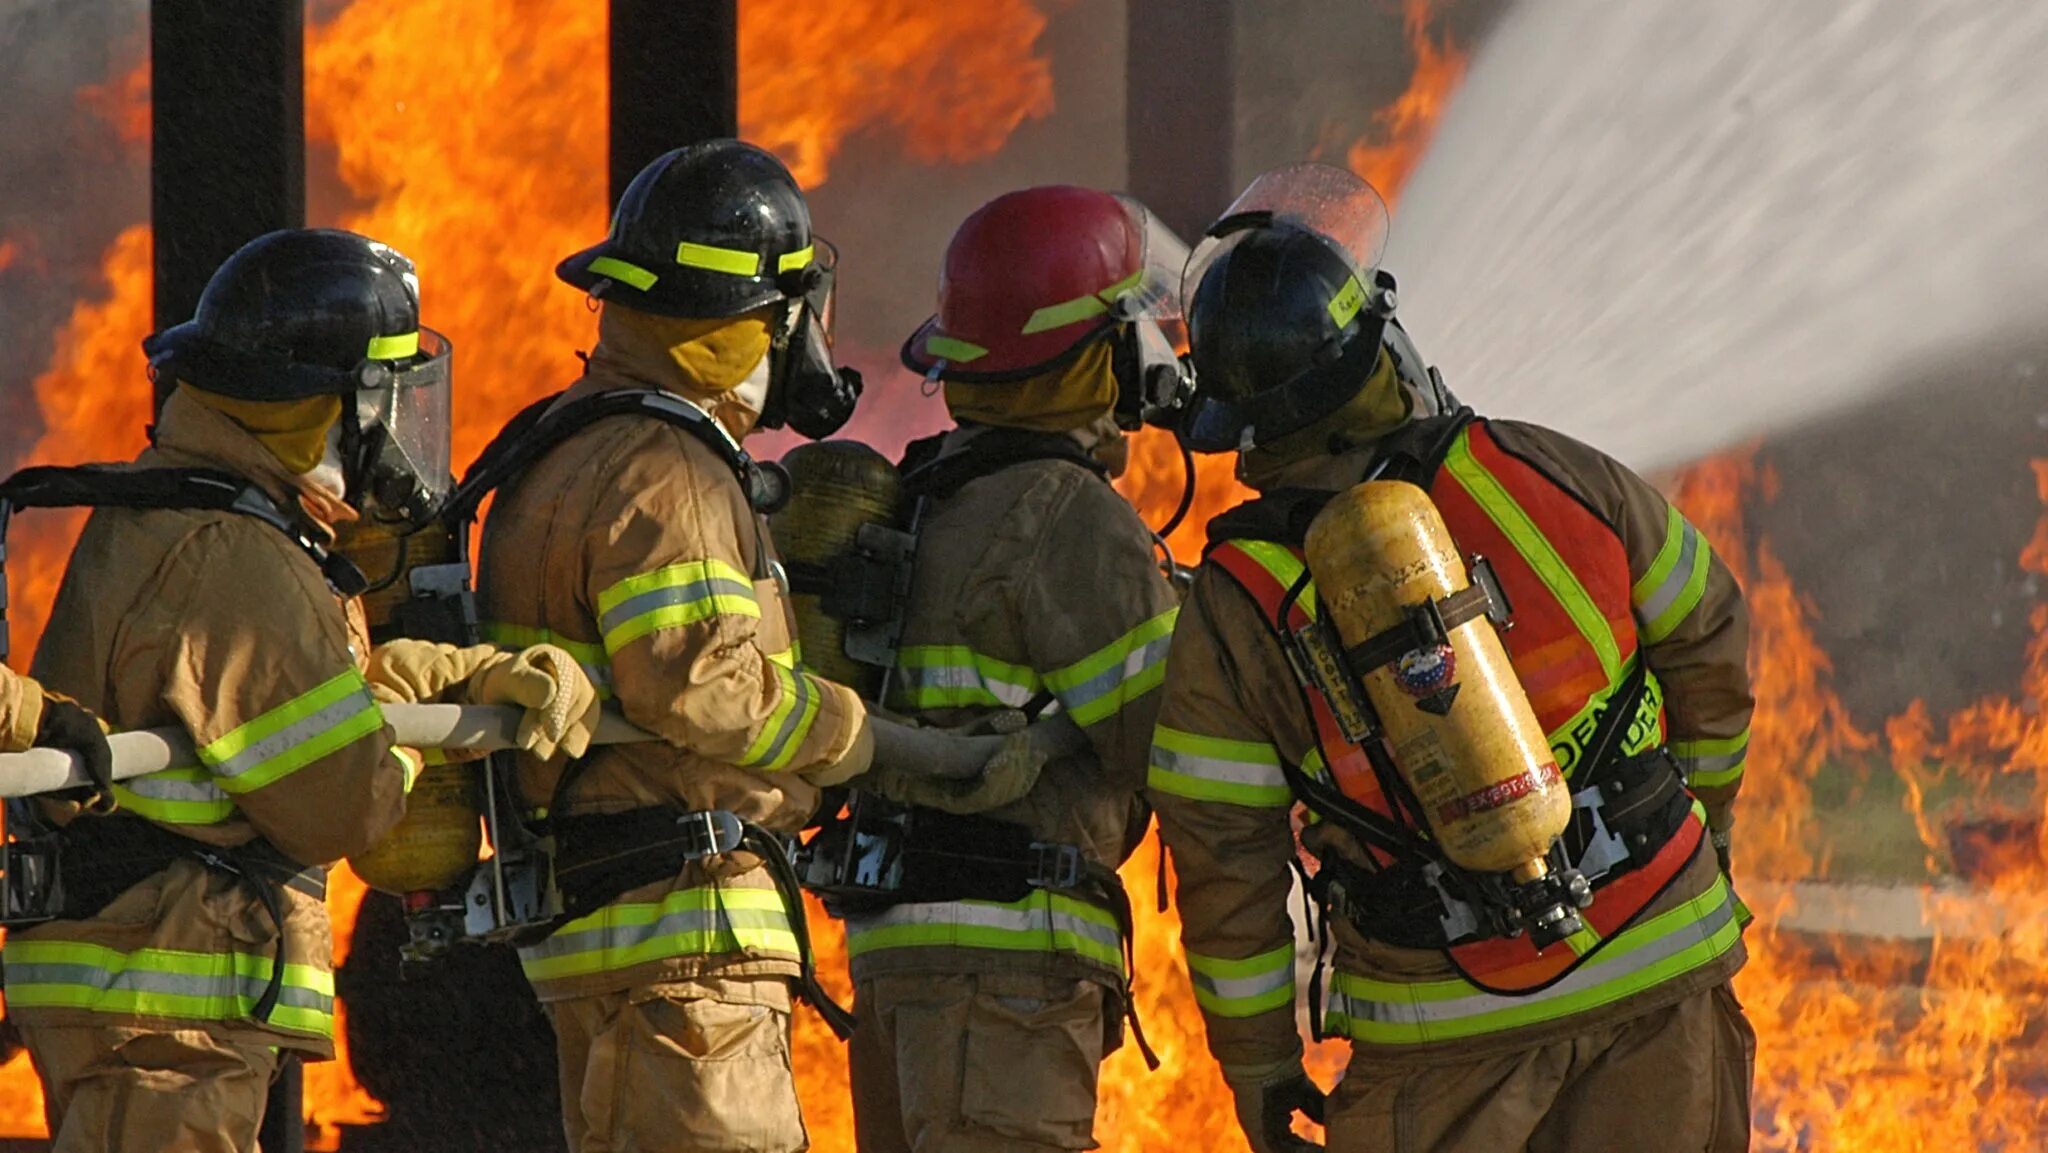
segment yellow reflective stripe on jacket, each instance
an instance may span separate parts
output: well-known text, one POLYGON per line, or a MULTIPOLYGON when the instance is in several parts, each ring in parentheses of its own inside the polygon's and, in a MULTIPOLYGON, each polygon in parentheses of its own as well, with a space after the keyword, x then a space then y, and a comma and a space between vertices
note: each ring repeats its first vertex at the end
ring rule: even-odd
POLYGON ((797 957, 797 941, 781 899, 773 889, 703 887, 673 890, 659 902, 618 902, 569 923, 539 944, 519 949, 522 965, 530 982, 541 982, 623 970, 677 956, 715 956, 746 951, 797 957))
POLYGON ((918 645, 901 647, 897 656, 898 686, 892 693, 901 705, 916 710, 981 706, 1021 708, 1042 690, 1044 684, 1038 674, 1027 666, 998 660, 961 645, 918 645))
POLYGON ((1733 948, 1741 935, 1726 879, 1717 876, 1712 886, 1695 898, 1628 929, 1570 975, 1539 992, 1524 996, 1501 996, 1483 992, 1464 981, 1386 982, 1340 972, 1334 975, 1325 1015, 1325 1031, 1371 1044, 1402 1045, 1452 1040, 1536 1025, 1595 1009, 1667 982, 1715 960, 1733 948))
POLYGON ((779 697, 757 736, 738 762, 740 766, 774 772, 787 767, 815 724, 824 692, 807 673, 787 667, 771 660, 770 668, 778 685, 779 697))
POLYGON ((602 644, 571 639, 547 629, 485 621, 481 626, 481 636, 489 642, 506 648, 523 649, 539 644, 550 644, 563 649, 579 664, 596 689, 601 700, 613 698, 613 679, 609 656, 602 644))
POLYGON ((1666 638, 1699 605, 1707 587, 1711 555, 1710 545, 1674 506, 1668 510, 1667 536, 1649 570, 1633 585, 1631 598, 1644 643, 1654 644, 1666 638))
MULTIPOLYGON (((269 955, 146 949, 125 953, 99 945, 71 941, 9 939, 5 951, 6 996, 10 1009, 48 1008, 209 1021, 247 1020, 269 985, 273 962, 269 955)), ((278 1001, 268 1020, 271 1025, 292 1031, 332 1037, 334 986, 332 972, 309 965, 286 963, 278 1001)))
POLYGON ((134 814, 163 824, 197 826, 221 823, 236 813, 234 802, 215 782, 211 773, 200 765, 170 768, 114 784, 114 794, 121 808, 134 814))
POLYGON ((360 671, 351 668, 304 694, 249 721, 197 750, 201 761, 211 769, 220 787, 230 794, 248 793, 266 786, 383 728, 384 720, 360 671))
MULTIPOLYGON (((1306 567, 1305 562, 1286 546, 1273 542, 1247 539, 1230 541, 1225 547, 1232 547, 1255 561, 1278 581, 1282 588, 1291 588, 1300 578, 1306 567)), ((1314 585, 1310 583, 1297 599, 1297 605, 1308 619, 1317 619, 1318 609, 1314 585)))
POLYGON ((1469 430, 1456 437, 1443 465, 1508 539, 1564 609, 1596 653, 1611 687, 1625 675, 1618 643, 1603 614, 1570 567, 1498 479, 1470 452, 1469 430))
POLYGON ((1166 659, 1178 612, 1177 606, 1139 625, 1115 641, 1082 660, 1045 675, 1044 686, 1053 692, 1074 722, 1084 726, 1099 723, 1117 714, 1126 704, 1159 686, 1163 680, 1166 659))
POLYGON ((1151 789, 1193 800, 1225 803, 1257 808, 1287 808, 1293 803, 1292 793, 1282 772, 1279 750, 1269 742, 1205 736, 1161 725, 1156 727, 1146 782, 1151 789))
POLYGON ((1114 915, 1089 903, 1057 893, 1041 891, 1013 903, 968 900, 897 905, 875 916, 847 919, 847 946, 849 958, 855 961, 876 951, 912 947, 961 947, 1023 952, 1053 952, 1075 955, 1122 974, 1123 968, 1122 934, 1114 915))
POLYGON ((1734 784, 1743 777, 1750 732, 1746 729, 1736 737, 1721 739, 1674 740, 1669 747, 1679 762, 1686 782, 1691 788, 1717 788, 1734 784))
POLYGON ((1187 960, 1191 981, 1198 1004, 1206 1011, 1216 1016, 1238 1018, 1254 1016, 1285 1007, 1291 1009, 1296 1000, 1294 949, 1291 943, 1265 953, 1239 960, 1212 958, 1188 951, 1187 960))
POLYGON ((605 650, 613 654, 632 641, 663 628, 683 627, 721 614, 759 618, 761 613, 751 582, 738 568, 717 559, 674 564, 623 580, 600 593, 596 606, 605 650))

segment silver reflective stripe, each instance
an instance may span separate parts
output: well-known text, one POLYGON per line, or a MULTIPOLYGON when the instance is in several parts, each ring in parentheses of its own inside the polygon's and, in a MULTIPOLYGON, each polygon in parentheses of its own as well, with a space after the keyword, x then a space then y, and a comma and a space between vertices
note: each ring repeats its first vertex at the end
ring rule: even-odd
POLYGON ((1189 975, 1193 986, 1218 998, 1235 1001, 1248 1000, 1293 987, 1294 981, 1293 958, 1289 956, 1287 963, 1276 969, 1247 977, 1229 978, 1211 976, 1189 967, 1189 975))
POLYGON ((1701 544, 1701 537, 1690 523, 1682 521, 1682 535, 1679 554, 1673 569, 1638 607, 1638 617, 1645 622, 1657 622, 1675 603, 1691 582, 1697 554, 1701 544))
POLYGON ((778 678, 781 682, 783 692, 788 695, 775 736, 767 748, 760 756, 747 758, 748 765, 777 765, 785 758, 785 752, 793 739, 800 739, 800 733, 813 718, 811 710, 814 690, 809 676, 800 671, 779 670, 778 678))
POLYGON ((744 947, 746 939, 758 938, 762 933, 791 933, 791 925, 786 913, 772 909, 716 908, 672 910, 647 923, 604 925, 581 930, 560 932, 536 945, 520 948, 521 956, 530 961, 578 953, 628 951, 653 940, 671 936, 701 935, 707 948, 676 948, 676 955, 709 955, 715 951, 744 947))
POLYGON ((168 802, 185 803, 232 804, 231 798, 210 780, 189 775, 203 772, 203 769, 178 767, 127 779, 120 783, 129 791, 145 798, 168 802))
POLYGON ((1286 778, 1279 765, 1233 760, 1182 752, 1154 744, 1151 763, 1161 770, 1179 775, 1231 784, 1265 787, 1288 788, 1286 778))
POLYGON ((376 707, 375 701, 366 686, 356 690, 211 766, 217 776, 232 779, 296 749, 300 746, 376 707))
MULTIPOLYGON (((9 986, 58 985, 111 991, 204 998, 234 997, 254 1004, 269 988, 269 977, 222 973, 203 975, 176 974, 141 968, 131 968, 112 973, 95 965, 51 962, 11 962, 5 967, 9 986)), ((278 1001, 281 1006, 331 1013, 334 996, 288 983, 281 984, 278 1001)))
POLYGON ((601 614, 599 621, 600 632, 608 635, 621 625, 639 616, 662 608, 675 607, 710 601, 716 596, 733 596, 752 601, 754 592, 751 584, 724 578, 707 576, 697 578, 684 584, 657 588, 634 596, 615 605, 601 614))
POLYGON ((1114 951, 1122 948, 1122 939, 1118 928, 1055 909, 1044 907, 1021 909, 975 902, 933 902, 897 905, 876 916, 848 920, 850 934, 887 927, 910 926, 957 926, 1027 933, 1069 932, 1114 951))
POLYGON ((1350 996, 1340 975, 1326 998, 1330 1015, 1394 1025, 1424 1025, 1458 1020, 1498 1012, 1523 1010, 1546 1001, 1572 996, 1693 949, 1731 922, 1735 914, 1733 901, 1723 900, 1699 920, 1615 957, 1599 954, 1563 979, 1527 996, 1503 996, 1476 991, 1450 999, 1393 1002, 1372 1000, 1350 996))
POLYGON ((975 667, 962 665, 930 665, 926 666, 899 666, 898 672, 904 682, 906 690, 915 691, 985 692, 1000 703, 1010 707, 1022 707, 1036 695, 1036 688, 987 678, 975 667))
POLYGON ((1144 644, 1125 656, 1121 662, 1086 680, 1073 685, 1057 694, 1069 713, 1081 712, 1094 702, 1115 692, 1127 681, 1138 676, 1166 659, 1171 643, 1171 633, 1144 644))

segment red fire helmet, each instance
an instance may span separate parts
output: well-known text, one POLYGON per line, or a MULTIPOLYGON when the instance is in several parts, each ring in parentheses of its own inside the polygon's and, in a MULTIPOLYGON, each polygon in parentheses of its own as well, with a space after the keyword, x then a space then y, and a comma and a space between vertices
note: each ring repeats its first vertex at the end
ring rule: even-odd
POLYGON ((949 243, 940 279, 938 313, 911 335, 902 348, 902 361, 915 372, 961 381, 1015 381, 1043 372, 1128 320, 1178 315, 1176 297, 1185 248, 1135 200, 1076 186, 1042 186, 998 196, 967 218, 949 243))

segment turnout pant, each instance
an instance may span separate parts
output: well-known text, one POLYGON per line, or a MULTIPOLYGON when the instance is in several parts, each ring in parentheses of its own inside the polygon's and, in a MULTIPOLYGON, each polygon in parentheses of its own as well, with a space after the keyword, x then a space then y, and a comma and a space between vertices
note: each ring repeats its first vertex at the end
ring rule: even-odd
POLYGON ((788 981, 780 978, 710 979, 644 986, 618 993, 559 1001, 543 1005, 557 1036, 565 1134, 571 1153, 800 1153, 808 1148, 791 1066, 789 1037, 791 998, 788 981))
POLYGON ((1106 1043, 1105 1011, 1115 1006, 1097 982, 1016 973, 884 976, 856 986, 857 1028, 849 1044, 849 1064, 859 1153, 1037 1153, 1098 1148, 1092 1134, 1098 1074, 1106 1043))
POLYGON ((268 1090, 279 1065, 279 1053, 269 1046, 227 1043, 200 1031, 107 1027, 27 1027, 19 1029, 43 1087, 53 1153, 255 1153, 268 1090))
POLYGON ((1682 1153, 1739 1153, 1748 1149, 1755 1038, 1731 989, 1723 985, 1637 1019, 1532 1048, 1457 1064, 1421 1065, 1358 1050, 1329 1103, 1329 1153, 1633 1153, 1644 1149, 1682 1153))

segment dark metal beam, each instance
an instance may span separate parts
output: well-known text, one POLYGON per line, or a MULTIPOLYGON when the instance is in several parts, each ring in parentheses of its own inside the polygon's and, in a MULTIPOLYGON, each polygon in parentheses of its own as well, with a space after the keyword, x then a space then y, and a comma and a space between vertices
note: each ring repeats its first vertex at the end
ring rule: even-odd
POLYGON ((1129 161, 1129 191, 1191 244, 1234 195, 1235 73, 1233 0, 1128 0, 1126 123, 1129 161))
POLYGON ((156 0, 150 5, 152 129, 151 159, 155 278, 154 310, 159 328, 191 317, 207 279, 239 246, 265 232, 304 224, 303 33, 305 0, 156 0))
POLYGON ((699 140, 738 136, 737 0, 610 0, 610 200, 614 204, 640 169, 665 152, 699 140))

